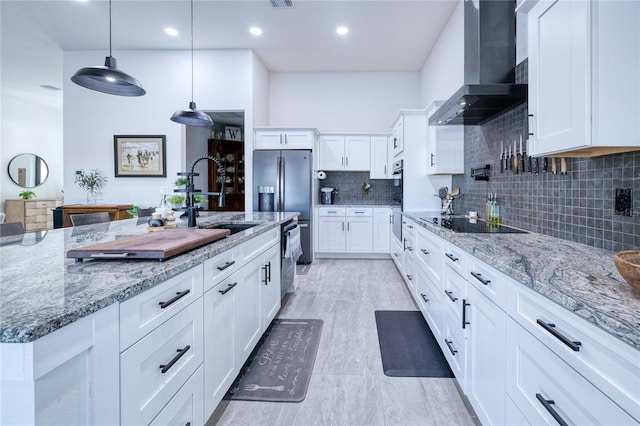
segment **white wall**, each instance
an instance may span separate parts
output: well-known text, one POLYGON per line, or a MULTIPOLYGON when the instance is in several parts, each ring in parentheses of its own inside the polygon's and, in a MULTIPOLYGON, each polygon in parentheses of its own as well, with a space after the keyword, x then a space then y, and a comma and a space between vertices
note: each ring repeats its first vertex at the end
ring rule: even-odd
POLYGON ((377 73, 365 72, 330 72, 328 73, 272 73, 270 80, 270 126, 305 126, 316 127, 322 132, 390 132, 390 126, 399 109, 424 107, 419 99, 420 75, 416 72, 381 72, 377 73))
POLYGON ((446 100, 464 84, 464 5, 462 0, 459 3, 426 60, 420 73, 420 105, 425 108, 435 100, 446 100))
MULTIPOLYGON (((119 68, 139 79, 147 92, 146 96, 132 98, 109 95, 89 90, 73 84, 69 79, 78 68, 100 64, 105 59, 95 52, 64 52, 64 162, 65 203, 86 203, 85 192, 73 183, 75 169, 101 169, 109 179, 103 190, 101 203, 130 203, 142 206, 155 206, 160 199, 160 186, 173 187, 177 172, 187 168, 185 127, 169 120, 170 116, 177 110, 186 108, 191 98, 190 51, 129 51, 115 52, 119 68), (167 178, 114 178, 113 136, 118 134, 139 135, 165 134, 167 141, 167 178)), ((194 99, 199 110, 207 111, 224 110, 245 110, 245 120, 250 124, 252 104, 251 88, 252 52, 248 50, 211 50, 194 52, 194 99)), ((194 137, 202 139, 204 147, 211 132, 195 132, 194 137)), ((252 134, 252 128, 245 128, 247 134, 252 134)))

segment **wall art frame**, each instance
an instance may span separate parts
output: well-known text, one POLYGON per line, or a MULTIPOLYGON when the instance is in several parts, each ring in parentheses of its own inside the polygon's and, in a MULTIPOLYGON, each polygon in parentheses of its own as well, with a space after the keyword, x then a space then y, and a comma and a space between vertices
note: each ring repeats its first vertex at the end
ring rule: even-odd
POLYGON ((166 177, 166 135, 114 135, 114 153, 115 177, 166 177))

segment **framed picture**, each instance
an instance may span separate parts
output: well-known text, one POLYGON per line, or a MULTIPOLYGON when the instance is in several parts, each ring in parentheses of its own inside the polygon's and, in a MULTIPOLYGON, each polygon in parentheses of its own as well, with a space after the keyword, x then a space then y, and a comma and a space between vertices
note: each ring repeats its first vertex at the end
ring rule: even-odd
POLYGON ((114 135, 115 177, 166 177, 166 135, 114 135))

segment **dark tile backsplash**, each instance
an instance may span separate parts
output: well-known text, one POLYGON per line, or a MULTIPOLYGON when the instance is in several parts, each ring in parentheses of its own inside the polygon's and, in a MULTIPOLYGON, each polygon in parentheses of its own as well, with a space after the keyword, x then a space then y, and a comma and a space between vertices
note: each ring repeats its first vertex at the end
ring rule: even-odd
MULTIPOLYGON (((463 196, 455 201, 455 214, 463 214, 471 210, 476 211, 483 217, 488 193, 497 193, 503 224, 514 226, 568 240, 614 251, 640 249, 640 152, 636 152, 589 158, 567 158, 567 175, 560 175, 560 162, 557 158, 558 174, 552 174, 550 159, 548 172, 543 174, 540 160, 540 174, 515 174, 509 171, 500 174, 499 155, 502 141, 507 144, 519 139, 520 135, 526 135, 527 108, 524 104, 495 118, 482 126, 466 126, 465 131, 465 174, 453 176, 453 187, 459 187, 463 196), (633 201, 631 216, 614 215, 616 188, 631 188, 633 201), (471 168, 483 167, 486 163, 491 166, 489 181, 476 181, 468 175, 471 168)), ((526 61, 517 66, 516 75, 518 82, 526 82, 526 61)))
MULTIPOLYGON (((389 205, 393 204, 394 193, 398 191, 393 185, 393 180, 379 179, 369 179, 369 172, 336 172, 328 171, 326 179, 318 181, 318 188, 323 187, 333 187, 338 189, 337 194, 334 194, 334 204, 389 205), (371 183, 371 187, 367 194, 363 193, 361 185, 365 182, 371 183)), ((320 202, 320 193, 316 194, 318 205, 320 202)))

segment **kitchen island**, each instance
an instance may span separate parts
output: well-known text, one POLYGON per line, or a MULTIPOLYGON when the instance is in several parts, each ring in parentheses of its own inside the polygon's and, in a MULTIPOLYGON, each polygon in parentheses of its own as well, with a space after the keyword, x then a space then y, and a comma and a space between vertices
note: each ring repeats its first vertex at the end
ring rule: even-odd
MULTIPOLYGON (((146 219, 134 219, 48 231, 37 239, 4 237, 0 243, 0 424, 108 424, 147 423, 189 399, 194 402, 192 425, 205 422, 203 389, 209 391, 204 379, 203 359, 208 350, 220 351, 213 340, 224 334, 207 328, 229 320, 237 329, 246 332, 244 346, 234 351, 233 344, 221 345, 231 352, 232 364, 220 383, 228 381, 240 367, 280 306, 280 224, 297 217, 298 213, 200 213, 198 227, 209 228, 221 223, 250 223, 256 226, 166 260, 94 260, 78 262, 65 256, 69 249, 148 233, 146 219), (212 318, 212 312, 229 312, 237 316, 212 318), (176 351, 180 345, 182 359, 173 358, 176 351), (158 343, 159 337, 175 341, 158 343), (158 370, 156 363, 171 367, 158 370), (212 308, 224 304, 225 310, 212 308)), ((215 407, 223 394, 218 388, 209 395, 208 408, 215 407)))

